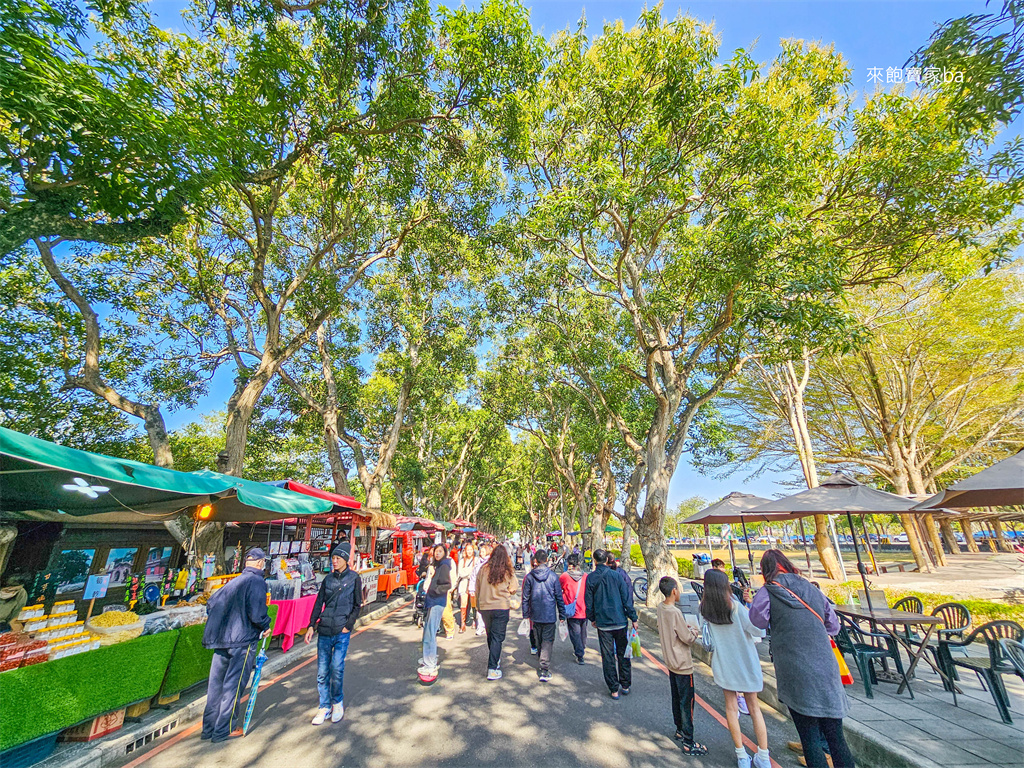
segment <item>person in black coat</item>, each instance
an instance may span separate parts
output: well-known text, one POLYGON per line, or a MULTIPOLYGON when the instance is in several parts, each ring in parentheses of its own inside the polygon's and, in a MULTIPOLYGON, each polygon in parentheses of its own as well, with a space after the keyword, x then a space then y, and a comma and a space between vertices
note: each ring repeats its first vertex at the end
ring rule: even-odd
POLYGON ((242 573, 213 593, 207 604, 207 620, 203 636, 203 646, 214 651, 208 683, 206 707, 204 711, 201 738, 217 743, 225 741, 236 727, 240 728, 243 714, 241 700, 256 660, 258 640, 270 634, 270 620, 267 609, 267 586, 263 573, 266 556, 262 549, 256 547, 249 551, 242 573))
POLYGON ((344 717, 343 692, 343 678, 346 658, 352 631, 360 613, 362 601, 362 581, 360 576, 348 566, 351 553, 351 545, 344 543, 339 545, 331 552, 332 570, 322 582, 311 613, 310 624, 305 636, 305 642, 310 644, 315 629, 318 634, 318 660, 317 683, 319 698, 319 708, 312 722, 315 726, 322 724, 330 713, 332 722, 338 722, 344 717))
POLYGON ((547 566, 548 552, 539 549, 535 554, 537 565, 524 578, 522 606, 523 618, 532 620, 540 652, 538 674, 541 682, 547 682, 551 679, 550 668, 550 659, 555 636, 556 620, 564 620, 566 616, 561 586, 558 576, 547 566))
POLYGON ((631 684, 631 660, 625 657, 628 622, 632 622, 633 630, 637 628, 638 617, 625 581, 621 575, 606 565, 610 555, 606 550, 598 549, 593 554, 596 570, 586 578, 585 601, 588 620, 597 628, 605 680, 613 699, 618 699, 620 690, 624 695, 629 695, 631 684))

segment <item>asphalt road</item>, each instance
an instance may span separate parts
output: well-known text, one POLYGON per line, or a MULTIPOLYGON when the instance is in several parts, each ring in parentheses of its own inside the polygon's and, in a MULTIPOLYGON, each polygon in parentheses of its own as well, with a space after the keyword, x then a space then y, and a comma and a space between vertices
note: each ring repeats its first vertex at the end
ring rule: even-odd
MULTIPOLYGON (((131 757, 124 768, 333 768, 343 766, 595 766, 602 768, 683 766, 727 768, 737 765, 725 722, 723 697, 705 666, 697 665, 696 739, 710 748, 706 757, 683 756, 674 740, 667 675, 660 667, 658 638, 641 626, 641 642, 651 655, 634 662, 632 695, 613 701, 603 682, 595 634, 589 638, 585 666, 573 663, 570 643, 556 640, 550 684, 540 684, 527 639, 514 635, 518 621, 511 621, 503 653, 503 680, 486 682, 486 646, 471 630, 450 641, 440 639, 441 674, 431 687, 421 685, 414 670, 421 651, 421 632, 411 622, 411 604, 359 632, 351 641, 345 673, 345 720, 313 727, 310 722, 317 708, 315 657, 305 659, 262 684, 250 734, 215 746, 199 740, 198 725, 131 757)), ((770 751, 776 766, 797 766, 796 757, 785 748, 785 741, 797 739, 792 725, 766 707, 770 751)), ((742 716, 744 734, 752 740, 750 719, 742 716)))

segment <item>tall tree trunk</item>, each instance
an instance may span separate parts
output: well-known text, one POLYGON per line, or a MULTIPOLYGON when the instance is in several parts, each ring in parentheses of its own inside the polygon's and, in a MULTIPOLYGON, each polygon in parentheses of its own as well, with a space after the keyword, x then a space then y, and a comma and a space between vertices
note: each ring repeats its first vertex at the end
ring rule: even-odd
POLYGON ((348 470, 342 458, 337 427, 338 419, 337 410, 327 409, 324 416, 324 438, 335 491, 340 494, 348 496, 352 495, 347 476, 348 470))
MULTIPOLYGON (((666 545, 664 530, 664 519, 667 506, 668 487, 672 476, 671 468, 666 465, 665 450, 648 454, 648 462, 653 461, 654 467, 648 464, 644 513, 637 526, 637 532, 644 557, 649 585, 657 585, 662 577, 669 576, 674 578, 678 576, 678 566, 674 556, 666 545)), ((664 599, 656 588, 648 588, 648 607, 655 607, 664 599)))
POLYGON ((940 533, 951 555, 958 555, 961 553, 959 544, 956 540, 952 526, 948 518, 943 518, 939 523, 940 533))
POLYGON ((959 521, 960 527, 965 539, 966 545, 969 553, 980 554, 980 549, 973 535, 973 526, 970 520, 963 516, 959 521))
MULTIPOLYGON (((913 555, 919 572, 924 573, 932 572, 931 562, 921 538, 918 533, 916 516, 912 514, 900 514, 899 517, 908 538, 908 544, 913 555)), ((910 496, 909 480, 906 475, 897 472, 893 478, 896 494, 903 496, 910 496)))
POLYGON ((993 519, 992 522, 992 526, 994 531, 998 549, 1004 552, 1012 552, 1013 550, 1011 546, 1005 537, 1002 524, 999 520, 993 519))
POLYGON ((931 513, 923 514, 921 521, 931 542, 937 565, 942 566, 947 565, 941 539, 937 530, 937 526, 934 517, 931 513))
POLYGON ((632 566, 631 550, 632 542, 632 527, 628 521, 623 524, 621 558, 622 566, 627 572, 632 566))
POLYGON ((64 387, 84 389, 101 398, 117 409, 143 421, 149 443, 153 452, 155 465, 173 469, 173 458, 166 426, 159 406, 155 404, 138 402, 121 394, 108 384, 102 376, 101 363, 101 332, 98 315, 89 301, 64 274, 57 263, 52 251, 52 242, 35 240, 44 267, 54 282, 77 309, 82 318, 85 332, 82 366, 78 375, 68 377, 64 387))
MULTIPOLYGON (((815 488, 819 485, 815 458, 807 418, 804 394, 809 377, 810 367, 810 353, 805 348, 803 360, 804 369, 802 374, 798 375, 792 362, 788 362, 783 368, 783 396, 776 404, 784 411, 791 429, 802 471, 808 488, 815 488)), ((838 581, 842 580, 842 570, 840 566, 839 557, 829 537, 827 515, 814 515, 814 540, 819 559, 827 578, 838 581)), ((763 378, 769 375, 764 371, 763 378)))
POLYGON ((253 375, 246 382, 238 381, 234 392, 229 400, 226 423, 225 450, 227 457, 224 473, 233 476, 242 477, 249 429, 258 402, 278 367, 276 362, 271 360, 265 355, 263 360, 253 375))

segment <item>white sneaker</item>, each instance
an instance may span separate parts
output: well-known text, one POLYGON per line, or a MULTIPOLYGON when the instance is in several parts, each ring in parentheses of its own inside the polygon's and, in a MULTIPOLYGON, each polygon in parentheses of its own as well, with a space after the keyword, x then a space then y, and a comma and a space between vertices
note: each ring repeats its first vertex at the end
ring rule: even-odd
POLYGON ((752 764, 753 768, 771 768, 771 762, 770 757, 767 756, 763 757, 759 754, 755 754, 752 760, 752 764))
POLYGON ((324 723, 331 710, 327 708, 320 708, 315 716, 312 721, 312 725, 320 725, 324 723))
POLYGON ((751 768, 751 759, 749 755, 745 755, 741 758, 737 757, 737 762, 738 768, 751 768))
POLYGON ((500 669, 494 669, 492 670, 488 670, 487 676, 487 680, 492 681, 498 680, 502 678, 502 673, 500 669))
POLYGON ((331 719, 333 723, 339 722, 343 719, 344 715, 344 707, 343 703, 337 703, 333 705, 331 712, 331 719))
POLYGON ((417 673, 429 677, 436 676, 438 670, 438 666, 428 667, 425 663, 417 669, 417 673))

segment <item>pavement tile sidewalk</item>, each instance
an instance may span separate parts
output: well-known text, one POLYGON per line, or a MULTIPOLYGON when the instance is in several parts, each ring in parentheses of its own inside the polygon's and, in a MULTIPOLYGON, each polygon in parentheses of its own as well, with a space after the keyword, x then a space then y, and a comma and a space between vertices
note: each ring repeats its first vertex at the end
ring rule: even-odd
MULTIPOLYGON (((183 694, 181 701, 171 706, 170 710, 152 709, 140 718, 141 722, 128 725, 109 737, 89 743, 60 743, 56 751, 46 759, 36 764, 32 768, 103 768, 121 764, 135 745, 144 746, 157 739, 175 735, 202 717, 206 702, 205 689, 198 686, 187 695, 183 694)), ((314 654, 317 647, 315 642, 308 645, 297 643, 286 653, 273 653, 264 666, 263 681, 269 680, 277 673, 314 654)), ((394 594, 390 600, 360 617, 356 625, 357 629, 379 619, 400 608, 412 599, 412 593, 394 594)))
MULTIPOLYGON (((889 768, 938 768, 1011 768, 1024 767, 1024 683, 1017 677, 1003 676, 1011 701, 1012 724, 1002 723, 990 694, 982 689, 976 677, 962 674, 959 685, 965 692, 958 696, 959 707, 953 705, 952 694, 945 691, 937 674, 923 661, 917 667, 912 684, 914 699, 906 692, 896 697, 896 685, 884 683, 873 686, 874 698, 868 699, 858 673, 854 671, 855 684, 846 688, 851 701, 850 715, 843 720, 847 737, 859 765, 889 768)), ((777 701, 773 666, 769 659, 768 643, 762 643, 759 648, 765 680, 762 700, 788 716, 788 710, 777 701)), ((657 631, 656 613, 638 606, 642 621, 657 631)), ((694 648, 694 656, 707 664, 711 660, 702 648, 694 648)))

